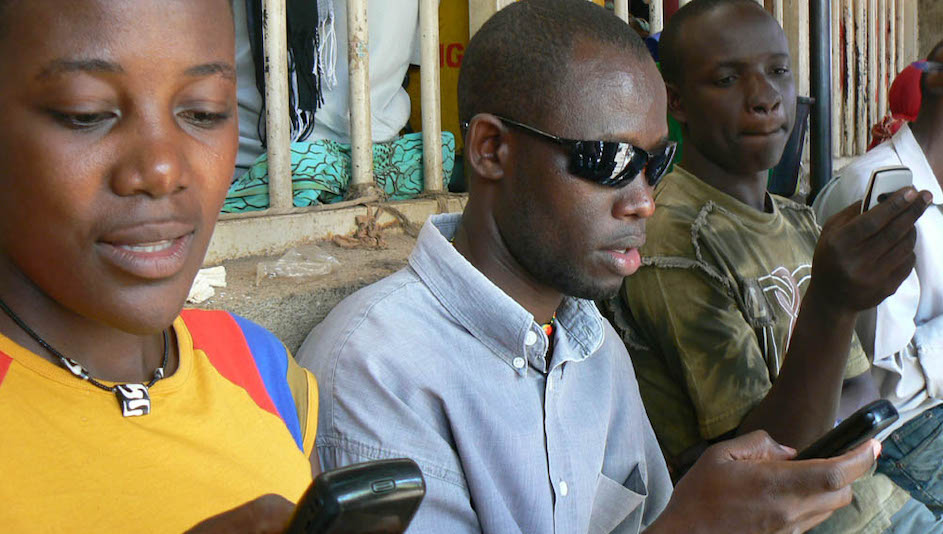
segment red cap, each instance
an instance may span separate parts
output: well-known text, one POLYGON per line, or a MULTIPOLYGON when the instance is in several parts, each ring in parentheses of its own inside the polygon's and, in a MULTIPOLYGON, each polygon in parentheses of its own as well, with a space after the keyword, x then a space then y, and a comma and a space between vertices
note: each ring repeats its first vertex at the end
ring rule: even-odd
POLYGON ((896 76, 890 88, 888 97, 890 110, 893 117, 910 122, 916 120, 921 106, 922 95, 920 85, 921 71, 912 65, 908 66, 896 76))

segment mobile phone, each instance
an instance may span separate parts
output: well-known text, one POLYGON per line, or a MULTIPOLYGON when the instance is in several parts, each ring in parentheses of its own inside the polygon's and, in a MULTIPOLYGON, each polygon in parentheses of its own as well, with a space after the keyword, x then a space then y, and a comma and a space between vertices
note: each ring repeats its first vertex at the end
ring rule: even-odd
POLYGON ((407 528, 425 494, 424 478, 417 464, 406 458, 361 463, 321 473, 307 490, 299 502, 286 534, 400 534, 407 528))
POLYGON ((867 440, 875 436, 898 419, 898 413, 892 404, 887 400, 881 399, 862 407, 796 456, 795 460, 803 460, 817 458, 829 458, 840 455, 856 447, 867 440))
POLYGON ((912 185, 913 179, 911 170, 905 166, 888 166, 875 169, 872 173, 868 183, 861 209, 862 213, 873 208, 882 200, 884 195, 892 194, 904 187, 912 185))

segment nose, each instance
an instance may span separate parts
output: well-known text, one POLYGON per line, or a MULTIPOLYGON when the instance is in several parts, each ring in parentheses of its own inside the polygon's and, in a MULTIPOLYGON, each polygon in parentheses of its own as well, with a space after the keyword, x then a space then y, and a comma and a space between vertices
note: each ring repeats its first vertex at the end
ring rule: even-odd
POLYGON ((655 202, 653 196, 653 189, 647 182, 643 173, 633 180, 617 195, 617 199, 613 207, 613 216, 618 219, 630 219, 634 218, 643 219, 649 218, 653 215, 655 207, 655 202))
POLYGON ((120 196, 131 196, 141 194, 154 198, 160 198, 174 193, 186 187, 184 164, 184 159, 181 153, 181 144, 174 140, 175 127, 168 125, 163 125, 153 121, 143 121, 132 131, 127 132, 122 148, 122 154, 112 176, 112 190, 120 196))
POLYGON ((746 99, 746 103, 750 111, 754 113, 766 115, 779 111, 782 104, 782 95, 777 86, 770 81, 767 75, 758 73, 748 77, 746 99))

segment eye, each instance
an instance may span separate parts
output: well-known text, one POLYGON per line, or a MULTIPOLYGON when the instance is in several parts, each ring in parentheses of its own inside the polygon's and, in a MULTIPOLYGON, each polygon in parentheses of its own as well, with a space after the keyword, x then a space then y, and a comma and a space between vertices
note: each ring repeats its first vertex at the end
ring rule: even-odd
POLYGON ((178 116, 187 122, 195 126, 206 129, 211 129, 221 125, 230 119, 232 113, 226 112, 218 112, 199 110, 186 110, 178 112, 178 116))
POLYGON ((785 75, 790 73, 790 69, 788 67, 782 66, 777 66, 779 67, 774 67, 772 70, 773 73, 779 75, 785 75))
POLYGON ((48 110, 49 114, 59 123, 68 128, 76 130, 82 130, 93 129, 106 123, 117 116, 112 112, 73 113, 54 110, 48 110))
POLYGON ((719 87, 728 87, 734 84, 737 80, 737 76, 733 75, 729 75, 718 79, 715 79, 714 84, 719 87))

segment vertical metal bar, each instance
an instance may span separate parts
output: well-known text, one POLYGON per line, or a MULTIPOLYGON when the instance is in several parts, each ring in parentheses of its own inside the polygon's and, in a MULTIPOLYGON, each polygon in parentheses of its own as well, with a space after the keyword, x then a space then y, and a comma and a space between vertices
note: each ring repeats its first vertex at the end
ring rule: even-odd
POLYGON ((615 0, 614 5, 614 9, 615 15, 622 19, 624 21, 628 22, 629 18, 629 0, 615 0))
POLYGON ((832 174, 831 117, 831 85, 830 78, 831 70, 830 59, 831 45, 830 14, 831 16, 830 0, 811 0, 810 13, 810 35, 815 37, 811 42, 811 85, 812 95, 815 100, 811 113, 811 190, 809 199, 810 203, 831 178, 832 174))
POLYGON ((439 15, 438 0, 420 0, 421 47, 421 108, 423 135, 424 192, 438 192, 443 190, 443 166, 441 142, 440 69, 439 46, 439 15))
POLYGON ((832 84, 832 95, 836 96, 832 106, 832 143, 833 151, 839 155, 843 153, 842 146, 842 113, 845 101, 841 98, 842 84, 841 72, 842 58, 842 52, 840 36, 842 10, 841 5, 841 0, 833 0, 831 8, 831 37, 832 43, 831 52, 832 64, 831 68, 832 84))
POLYGON ((664 27, 664 11, 663 0, 651 0, 649 7, 649 13, 650 33, 653 34, 661 32, 664 27))
POLYGON ((369 82, 369 37, 366 0, 347 0, 348 34, 349 92, 352 167, 351 192, 356 195, 356 189, 370 186, 374 184, 373 171, 371 109, 369 82))
POLYGON ((265 0, 263 4, 263 38, 266 70, 265 81, 266 111, 266 128, 269 186, 269 209, 274 212, 283 212, 292 208, 291 155, 290 151, 291 131, 289 110, 287 26, 285 0, 265 0))

